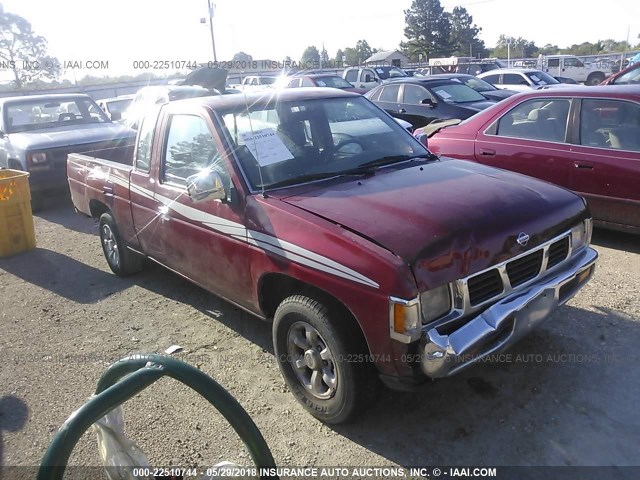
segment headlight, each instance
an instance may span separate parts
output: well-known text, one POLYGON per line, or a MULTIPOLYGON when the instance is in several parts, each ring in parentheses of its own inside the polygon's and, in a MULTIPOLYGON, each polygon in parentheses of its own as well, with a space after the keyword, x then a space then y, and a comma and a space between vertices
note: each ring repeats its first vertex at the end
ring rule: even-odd
POLYGON ((406 300, 394 297, 390 297, 390 336, 394 339, 406 343, 419 340, 421 332, 421 318, 418 297, 411 300, 406 300))
POLYGON ((446 284, 434 289, 432 289, 421 294, 420 301, 422 312, 423 322, 428 323, 441 317, 451 310, 451 292, 448 284, 446 284))
POLYGON ((571 230, 571 234, 572 250, 574 251, 578 250, 584 246, 589 245, 591 241, 592 231, 592 219, 588 218, 578 225, 571 230))
POLYGON ((40 153, 33 153, 28 156, 29 164, 32 167, 42 167, 47 166, 48 159, 46 153, 42 152, 38 152, 40 153))

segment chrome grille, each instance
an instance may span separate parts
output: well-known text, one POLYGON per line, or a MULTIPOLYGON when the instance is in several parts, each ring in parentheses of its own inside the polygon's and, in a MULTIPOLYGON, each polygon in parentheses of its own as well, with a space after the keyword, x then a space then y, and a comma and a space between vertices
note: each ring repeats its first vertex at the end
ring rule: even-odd
POLYGON ((569 249, 569 237, 566 237, 552 244, 549 248, 549 256, 547 264, 547 268, 551 268, 561 262, 568 257, 569 249))
POLYGON ((467 284, 469 295, 471 305, 475 306, 499 294, 503 291, 503 283, 497 268, 470 278, 467 284))
POLYGON ((570 234, 568 232, 555 238, 531 251, 462 280, 458 281, 460 297, 459 309, 467 313, 477 310, 488 301, 504 297, 514 289, 527 283, 541 276, 550 269, 566 260, 571 254, 570 234))
POLYGON ((542 266, 543 254, 544 254, 543 250, 538 250, 538 251, 507 263, 506 269, 511 286, 514 287, 521 285, 534 278, 539 274, 542 266))

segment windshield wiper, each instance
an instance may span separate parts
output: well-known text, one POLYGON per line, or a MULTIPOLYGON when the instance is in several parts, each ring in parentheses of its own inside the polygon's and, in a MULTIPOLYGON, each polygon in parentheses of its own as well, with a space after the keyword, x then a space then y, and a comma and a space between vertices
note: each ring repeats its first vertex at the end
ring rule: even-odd
POLYGON ((264 188, 270 189, 277 188, 319 180, 331 178, 335 178, 345 176, 362 176, 370 173, 366 171, 360 171, 346 170, 348 171, 334 172, 326 172, 307 174, 282 180, 265 185, 264 188))
POLYGON ((395 155, 385 156, 362 164, 352 169, 347 170, 346 172, 353 173, 369 172, 377 167, 389 165, 400 162, 418 160, 438 160, 437 156, 430 152, 426 155, 418 155, 414 156, 410 155, 395 155))

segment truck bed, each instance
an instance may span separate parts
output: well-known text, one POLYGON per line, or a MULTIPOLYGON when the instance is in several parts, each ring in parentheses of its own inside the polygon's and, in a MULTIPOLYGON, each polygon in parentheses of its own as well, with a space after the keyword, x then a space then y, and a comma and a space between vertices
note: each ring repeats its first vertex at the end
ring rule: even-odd
POLYGON ((91 208, 92 202, 98 202, 114 208, 116 199, 124 201, 128 203, 130 199, 129 190, 129 180, 132 166, 116 161, 79 154, 69 154, 67 161, 67 173, 72 200, 77 210, 87 215, 93 215, 91 208))

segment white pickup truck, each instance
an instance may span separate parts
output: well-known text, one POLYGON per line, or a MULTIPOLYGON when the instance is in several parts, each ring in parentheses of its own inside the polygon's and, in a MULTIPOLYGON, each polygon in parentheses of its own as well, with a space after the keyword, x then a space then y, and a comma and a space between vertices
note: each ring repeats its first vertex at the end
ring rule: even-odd
POLYGON ((263 90, 267 88, 272 88, 278 79, 277 77, 273 76, 266 76, 256 75, 254 76, 248 76, 244 78, 241 83, 237 85, 233 85, 233 88, 240 90, 247 93, 259 91, 263 90))
POLYGON ((548 56, 539 55, 537 68, 555 77, 561 77, 573 79, 577 82, 589 85, 597 85, 612 73, 611 70, 597 65, 587 65, 574 55, 546 55, 548 56))

